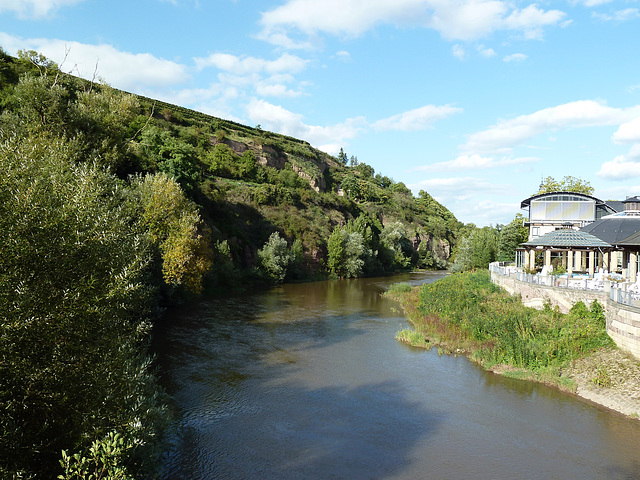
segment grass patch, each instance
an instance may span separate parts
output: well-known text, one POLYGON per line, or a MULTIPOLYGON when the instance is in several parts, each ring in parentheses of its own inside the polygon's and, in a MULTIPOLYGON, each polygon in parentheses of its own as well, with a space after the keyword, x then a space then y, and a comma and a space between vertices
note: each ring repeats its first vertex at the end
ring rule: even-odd
POLYGON ((425 348, 427 349, 431 348, 432 344, 424 337, 424 335, 414 330, 406 329, 397 333, 395 337, 397 340, 415 347, 425 348))
POLYGON ((392 284, 389 288, 386 293, 390 295, 391 296, 403 294, 410 292, 413 288, 409 283, 403 282, 402 283, 398 283, 392 284))
MULTIPOLYGON (((498 371, 511 377, 535 380, 570 390, 575 388, 572 382, 561 376, 562 369, 568 366, 573 361, 604 347, 611 347, 614 343, 607 334, 603 308, 595 300, 589 308, 580 301, 566 315, 547 306, 542 310, 525 307, 518 297, 510 295, 492 283, 488 271, 453 274, 433 283, 414 288, 398 285, 389 290, 388 296, 401 302, 406 315, 416 331, 428 340, 427 344, 435 344, 446 353, 464 351, 485 368, 498 371)), ((603 386, 607 384, 607 373, 604 369, 596 375, 594 381, 603 386)), ((403 341, 410 335, 400 332, 397 337, 403 341)))

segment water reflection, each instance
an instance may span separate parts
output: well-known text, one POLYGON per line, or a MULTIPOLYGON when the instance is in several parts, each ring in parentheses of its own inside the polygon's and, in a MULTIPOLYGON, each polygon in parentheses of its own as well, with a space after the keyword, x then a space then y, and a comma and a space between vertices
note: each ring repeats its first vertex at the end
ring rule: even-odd
POLYGON ((406 323, 380 295, 392 281, 428 282, 437 277, 408 275, 398 279, 370 279, 284 286, 265 292, 208 301, 172 314, 158 333, 156 343, 164 384, 175 400, 176 423, 164 456, 163 479, 255 478, 396 478, 400 479, 445 478, 638 478, 637 452, 640 447, 639 423, 543 386, 488 374, 462 357, 448 357, 406 347, 392 338, 406 323))

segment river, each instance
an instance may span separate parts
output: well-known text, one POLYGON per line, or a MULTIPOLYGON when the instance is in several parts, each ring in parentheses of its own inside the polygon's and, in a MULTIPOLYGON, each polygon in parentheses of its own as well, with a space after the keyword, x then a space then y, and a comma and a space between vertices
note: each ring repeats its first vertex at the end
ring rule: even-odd
POLYGON ((173 398, 175 419, 162 460, 162 479, 444 479, 448 478, 513 479, 640 479, 640 422, 545 386, 489 374, 462 357, 449 356, 405 346, 394 339, 394 334, 408 324, 395 304, 379 296, 392 282, 407 281, 416 284, 438 280, 440 273, 421 273, 389 278, 332 281, 283 286, 252 294, 230 295, 171 311, 154 336, 163 385, 173 398))

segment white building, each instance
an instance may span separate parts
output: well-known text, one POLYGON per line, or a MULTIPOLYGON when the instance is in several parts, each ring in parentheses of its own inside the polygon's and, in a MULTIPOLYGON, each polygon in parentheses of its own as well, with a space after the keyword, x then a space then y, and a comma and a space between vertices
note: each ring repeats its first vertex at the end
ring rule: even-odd
POLYGON ((528 209, 528 221, 524 225, 529 227, 529 241, 558 229, 579 229, 607 215, 614 214, 617 210, 609 204, 595 197, 585 194, 570 192, 549 192, 535 195, 526 199, 521 202, 521 209, 528 209))

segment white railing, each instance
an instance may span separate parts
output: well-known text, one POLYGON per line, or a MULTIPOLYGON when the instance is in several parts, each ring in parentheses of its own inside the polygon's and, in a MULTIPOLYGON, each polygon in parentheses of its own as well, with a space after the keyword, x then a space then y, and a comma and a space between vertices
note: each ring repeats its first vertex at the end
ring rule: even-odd
POLYGON ((561 276, 530 274, 524 272, 519 267, 511 266, 503 262, 494 262, 488 267, 491 272, 504 277, 514 278, 522 282, 552 287, 579 290, 607 292, 611 300, 617 303, 633 307, 640 308, 640 285, 615 279, 590 278, 586 276, 576 276, 568 277, 567 275, 561 276))

